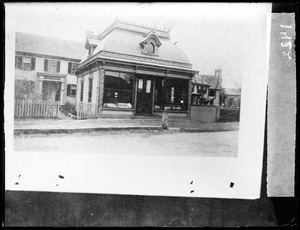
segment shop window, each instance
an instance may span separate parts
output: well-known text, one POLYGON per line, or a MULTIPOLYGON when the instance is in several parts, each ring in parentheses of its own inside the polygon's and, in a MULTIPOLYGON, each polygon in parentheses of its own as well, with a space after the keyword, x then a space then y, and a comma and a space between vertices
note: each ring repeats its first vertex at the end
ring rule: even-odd
POLYGON ((45 59, 44 60, 44 71, 47 72, 56 73, 60 73, 60 61, 45 59))
POLYGON ((133 74, 116 72, 106 71, 105 73, 104 88, 103 107, 106 108, 113 108, 128 109, 133 108, 133 97, 134 99, 133 92, 134 94, 133 87, 134 78, 133 74))
POLYGON ((30 71, 31 70, 35 70, 35 58, 29 57, 16 56, 15 63, 15 67, 18 69, 26 70, 30 71))
POLYGON ((67 96, 74 97, 76 96, 76 92, 77 86, 73 84, 68 84, 67 87, 67 96))
POLYGON ((69 62, 68 65, 68 74, 76 75, 75 74, 75 72, 79 65, 79 63, 69 62))
POLYGON ((181 79, 158 79, 160 78, 156 79, 155 88, 155 110, 170 110, 187 111, 188 98, 188 94, 189 80, 181 79))

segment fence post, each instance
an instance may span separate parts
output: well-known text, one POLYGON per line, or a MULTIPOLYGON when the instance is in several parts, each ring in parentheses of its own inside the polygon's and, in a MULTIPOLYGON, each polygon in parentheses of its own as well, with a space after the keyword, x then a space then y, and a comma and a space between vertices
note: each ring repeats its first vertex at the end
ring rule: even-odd
POLYGON ((26 104, 26 116, 29 117, 30 117, 29 114, 29 99, 27 99, 26 102, 27 106, 26 104))
POLYGON ((56 116, 58 116, 59 110, 59 105, 60 107, 59 102, 58 100, 57 103, 57 111, 56 116))
POLYGON ((24 114, 25 106, 25 100, 23 98, 22 103, 22 116, 26 115, 24 114))

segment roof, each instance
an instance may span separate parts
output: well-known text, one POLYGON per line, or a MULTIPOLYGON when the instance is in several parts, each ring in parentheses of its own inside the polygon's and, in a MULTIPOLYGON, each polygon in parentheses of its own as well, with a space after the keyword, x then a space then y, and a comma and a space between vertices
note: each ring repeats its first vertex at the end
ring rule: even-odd
POLYGON ((218 77, 214 75, 202 75, 196 74, 193 80, 194 83, 198 83, 211 85, 210 86, 210 88, 213 89, 217 87, 217 89, 221 89, 222 87, 222 79, 219 80, 219 84, 217 85, 218 81, 218 77))
POLYGON ((227 95, 233 95, 240 96, 241 94, 240 90, 236 88, 225 88, 223 89, 226 96, 227 95))
POLYGON ((81 60, 85 52, 84 43, 83 43, 55 38, 48 37, 20 32, 16 32, 16 51, 45 55, 49 55, 53 56, 62 57, 81 60))
MULTIPOLYGON (((168 38, 159 37, 159 41, 161 42, 161 46, 159 48, 159 55, 148 55, 142 53, 142 48, 140 44, 145 38, 145 34, 127 30, 120 28, 116 27, 103 37, 100 36, 98 42, 96 49, 94 51, 92 56, 99 55, 99 52, 104 51, 121 54, 130 55, 138 57, 167 61, 186 64, 191 70, 192 65, 189 59, 183 51, 168 38)), ((88 50, 82 60, 83 62, 88 59, 88 50)))

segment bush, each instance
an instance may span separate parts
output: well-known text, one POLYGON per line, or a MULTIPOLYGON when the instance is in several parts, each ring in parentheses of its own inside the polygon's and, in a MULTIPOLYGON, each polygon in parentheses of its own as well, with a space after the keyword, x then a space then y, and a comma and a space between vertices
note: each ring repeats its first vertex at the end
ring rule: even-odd
POLYGON ((65 104, 67 105, 62 105, 60 106, 60 110, 64 113, 68 115, 69 114, 71 114, 75 116, 77 115, 76 111, 76 107, 75 106, 70 104, 65 104))

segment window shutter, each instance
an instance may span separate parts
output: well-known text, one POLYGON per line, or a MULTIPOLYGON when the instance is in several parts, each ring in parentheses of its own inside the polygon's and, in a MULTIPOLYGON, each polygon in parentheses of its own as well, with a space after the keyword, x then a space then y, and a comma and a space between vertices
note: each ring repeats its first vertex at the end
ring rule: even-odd
POLYGON ((22 69, 22 57, 17 57, 18 61, 17 60, 18 65, 17 63, 19 69, 22 69))
POLYGON ((68 73, 71 74, 72 72, 72 63, 70 61, 68 64, 68 73))
POLYGON ((67 96, 70 96, 71 87, 72 86, 68 84, 67 87, 67 96))
POLYGON ((31 70, 35 70, 35 58, 32 58, 31 61, 31 70))
POLYGON ((57 61, 57 67, 56 72, 59 73, 60 71, 60 61, 57 61))
POLYGON ((48 59, 44 59, 44 71, 48 71, 48 59))
POLYGON ((19 67, 18 66, 18 58, 19 57, 15 56, 15 68, 19 67))

